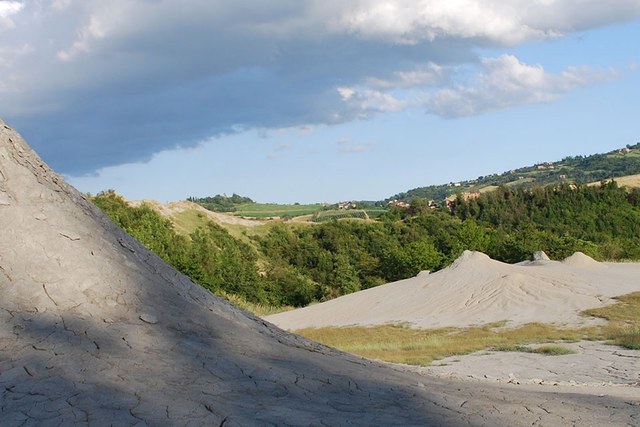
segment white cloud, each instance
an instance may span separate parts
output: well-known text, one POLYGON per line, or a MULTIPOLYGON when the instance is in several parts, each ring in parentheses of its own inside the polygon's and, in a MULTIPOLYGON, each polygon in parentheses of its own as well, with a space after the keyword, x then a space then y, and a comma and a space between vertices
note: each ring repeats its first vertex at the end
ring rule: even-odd
POLYGON ((4 29, 10 29, 15 27, 14 21, 10 17, 15 14, 19 12, 24 6, 21 2, 15 1, 0 1, 0 31, 4 29))
POLYGON ((486 39, 501 44, 513 44, 528 40, 538 40, 557 36, 574 31, 608 24, 637 17, 640 12, 640 3, 636 0, 612 0, 605 2, 598 0, 458 0, 398 0, 394 1, 376 0, 361 0, 342 15, 339 21, 343 28, 364 38, 391 40, 397 43, 410 44, 450 37, 486 39))
POLYGON ((348 111, 354 116, 361 119, 365 119, 376 113, 380 113, 403 110, 409 106, 407 102, 398 98, 390 91, 385 91, 369 88, 365 86, 356 86, 348 88, 342 87, 337 89, 341 96, 348 111))
POLYGON ((446 117, 455 117, 475 115, 488 111, 497 110, 522 105, 549 102, 578 87, 601 82, 614 78, 617 74, 614 70, 599 70, 586 67, 570 67, 560 73, 555 74, 546 72, 542 66, 525 64, 512 55, 503 55, 497 58, 483 58, 482 69, 472 82, 465 85, 456 85, 425 94, 423 104, 427 111, 446 117))
POLYGON ((442 82, 445 77, 445 67, 431 62, 427 64, 423 65, 411 70, 397 71, 393 73, 392 77, 386 79, 382 78, 370 77, 365 80, 365 85, 372 88, 383 90, 402 88, 409 88, 427 85, 434 85, 442 82))
POLYGON ((348 101, 356 94, 356 90, 354 88, 341 86, 336 89, 344 101, 348 101))
POLYGON ((20 11, 24 6, 21 2, 15 1, 0 1, 0 17, 6 18, 7 17, 20 11))
POLYGON ((445 67, 429 65, 433 72, 415 71, 400 71, 393 73, 394 79, 384 79, 367 77, 364 84, 348 88, 338 88, 344 103, 357 117, 365 118, 373 114, 415 107, 424 108, 427 112, 448 118, 476 115, 489 111, 499 110, 522 105, 543 103, 552 101, 576 88, 606 81, 618 76, 616 71, 571 66, 559 73, 549 73, 540 65, 532 65, 521 62, 514 55, 503 55, 496 58, 482 58, 478 67, 471 67, 467 65, 445 67), (456 75, 472 76, 466 79, 456 78, 456 75))
POLYGON ((541 37, 539 31, 529 28, 519 21, 516 11, 511 7, 505 7, 503 2, 498 3, 489 1, 482 2, 475 0, 402 0, 393 2, 383 1, 361 2, 361 7, 342 17, 342 23, 349 30, 365 38, 375 38, 390 39, 398 43, 414 44, 424 40, 432 41, 443 37, 486 38, 501 42, 515 42, 521 40, 541 37))

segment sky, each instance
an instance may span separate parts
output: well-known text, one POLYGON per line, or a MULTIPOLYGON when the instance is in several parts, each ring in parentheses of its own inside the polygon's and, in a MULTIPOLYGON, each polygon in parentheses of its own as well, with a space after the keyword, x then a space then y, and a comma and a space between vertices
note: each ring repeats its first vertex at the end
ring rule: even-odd
POLYGON ((413 188, 459 181, 570 156, 600 153, 640 142, 640 0, 279 0, 268 2, 244 0, 0 0, 0 118, 19 131, 43 159, 80 191, 94 194, 111 188, 129 199, 153 199, 161 201, 237 193, 260 202, 292 203, 335 202, 345 200, 381 200, 413 188))

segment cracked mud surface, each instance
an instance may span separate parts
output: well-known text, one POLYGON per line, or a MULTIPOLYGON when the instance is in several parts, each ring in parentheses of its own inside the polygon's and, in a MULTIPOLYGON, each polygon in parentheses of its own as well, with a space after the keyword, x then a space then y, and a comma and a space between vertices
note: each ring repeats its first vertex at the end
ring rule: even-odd
POLYGON ((2 426, 128 425, 132 426, 355 425, 449 426, 578 425, 639 425, 637 397, 612 393, 600 396, 559 389, 527 389, 508 384, 451 379, 356 358, 288 333, 214 296, 174 270, 118 228, 46 166, 12 129, 0 122, 0 422, 2 426))
POLYGON ((640 398, 640 351, 630 350, 599 342, 584 341, 576 343, 562 343, 558 345, 574 350, 575 354, 556 356, 548 356, 540 354, 519 352, 503 352, 481 351, 470 355, 449 357, 436 362, 424 369, 427 373, 441 377, 516 384, 533 384, 553 386, 571 386, 584 388, 595 387, 626 387, 640 398))

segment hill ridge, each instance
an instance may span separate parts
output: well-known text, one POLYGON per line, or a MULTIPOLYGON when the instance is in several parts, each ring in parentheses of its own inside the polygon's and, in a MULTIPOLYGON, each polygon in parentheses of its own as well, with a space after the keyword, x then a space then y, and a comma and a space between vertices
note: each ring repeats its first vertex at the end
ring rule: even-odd
POLYGON ((559 161, 543 162, 477 178, 413 188, 390 197, 386 200, 410 201, 415 197, 437 200, 442 200, 458 192, 481 192, 494 187, 505 185, 512 187, 527 187, 543 185, 567 183, 585 184, 609 179, 636 175, 640 174, 640 143, 603 153, 599 153, 586 156, 568 156, 559 161))

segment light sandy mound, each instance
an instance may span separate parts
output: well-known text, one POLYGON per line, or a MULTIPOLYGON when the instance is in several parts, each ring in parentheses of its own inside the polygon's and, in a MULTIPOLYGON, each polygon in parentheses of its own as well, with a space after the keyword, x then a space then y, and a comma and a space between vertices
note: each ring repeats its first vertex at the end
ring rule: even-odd
POLYGON ((266 317, 270 321, 283 328, 293 330, 311 327, 406 323, 425 328, 482 324, 505 320, 512 326, 534 322, 553 323, 571 325, 582 324, 590 320, 578 315, 583 309, 600 307, 612 303, 611 297, 640 290, 640 264, 600 264, 583 254, 578 253, 562 262, 538 261, 515 265, 498 262, 481 253, 466 251, 450 267, 435 273, 407 279, 348 295, 323 303, 266 317))
POLYGON ((562 261, 565 264, 581 268, 602 268, 606 266, 585 254, 581 252, 576 252, 562 261))

